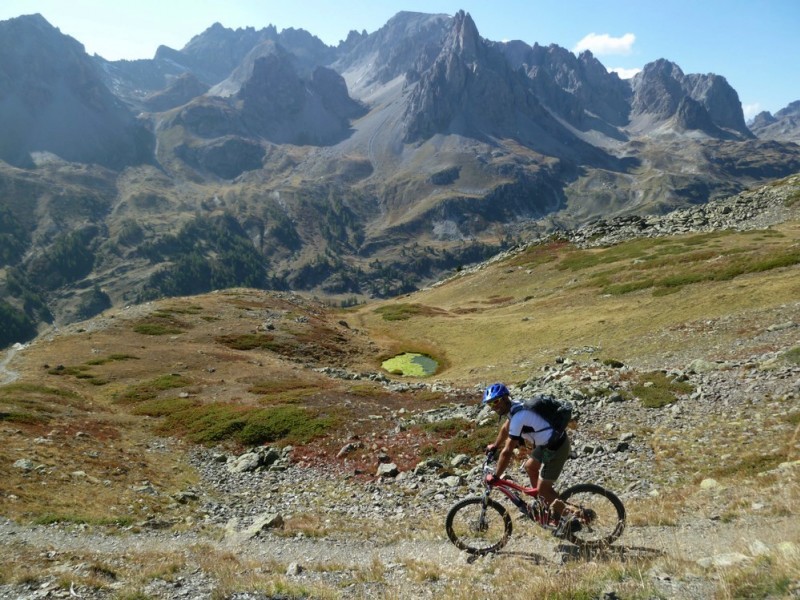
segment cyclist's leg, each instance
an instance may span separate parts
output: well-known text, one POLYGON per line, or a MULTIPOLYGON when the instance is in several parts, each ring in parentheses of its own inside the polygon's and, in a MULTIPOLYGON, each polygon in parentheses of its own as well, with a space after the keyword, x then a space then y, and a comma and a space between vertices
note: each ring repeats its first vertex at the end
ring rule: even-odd
POLYGON ((532 487, 537 488, 539 481, 539 475, 542 465, 540 461, 535 455, 535 448, 526 460, 523 465, 524 468, 529 477, 530 481, 532 487))
POLYGON ((550 506, 551 511, 554 516, 559 517, 564 509, 563 501, 557 500, 558 494, 554 488, 555 482, 559 477, 570 454, 570 443, 567 437, 557 450, 549 450, 545 448, 537 448, 534 452, 538 451, 541 458, 542 466, 539 476, 539 486, 540 494, 543 498, 550 506))

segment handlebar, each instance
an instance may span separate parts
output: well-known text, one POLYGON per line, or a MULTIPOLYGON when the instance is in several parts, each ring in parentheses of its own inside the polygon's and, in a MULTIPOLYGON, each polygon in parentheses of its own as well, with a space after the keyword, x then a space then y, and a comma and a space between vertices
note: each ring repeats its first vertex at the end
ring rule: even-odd
POLYGON ((490 478, 492 478, 496 481, 497 477, 493 477, 494 473, 494 469, 491 465, 494 461, 496 457, 495 454, 495 449, 488 449, 485 454, 486 457, 482 468, 483 472, 483 483, 490 486, 494 485, 494 481, 489 481, 490 478))

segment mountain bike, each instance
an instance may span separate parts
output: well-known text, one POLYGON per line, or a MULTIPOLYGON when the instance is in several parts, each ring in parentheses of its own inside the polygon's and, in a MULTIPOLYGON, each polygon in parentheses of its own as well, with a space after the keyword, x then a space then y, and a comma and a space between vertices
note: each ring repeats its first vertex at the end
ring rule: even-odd
POLYGON ((565 505, 560 517, 556 518, 539 495, 537 488, 523 486, 508 478, 489 477, 493 472, 494 452, 489 452, 486 457, 481 474, 484 491, 482 495, 464 498, 451 507, 447 515, 445 525, 448 537, 458 548, 474 555, 482 555, 498 551, 507 543, 512 533, 512 518, 505 506, 489 495, 497 489, 520 511, 524 518, 532 520, 558 538, 564 539, 583 549, 601 548, 610 544, 622 535, 625 525, 625 509, 621 500, 613 493, 598 485, 585 483, 571 486, 558 496, 565 505))

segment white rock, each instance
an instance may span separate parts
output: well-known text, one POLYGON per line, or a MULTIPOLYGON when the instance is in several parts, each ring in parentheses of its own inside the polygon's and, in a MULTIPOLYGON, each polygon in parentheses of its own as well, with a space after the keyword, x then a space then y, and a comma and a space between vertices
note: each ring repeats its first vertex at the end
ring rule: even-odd
POLYGON ((715 567, 724 568, 737 566, 751 561, 752 558, 740 553, 737 553, 727 553, 704 558, 698 560, 697 564, 704 568, 715 567))

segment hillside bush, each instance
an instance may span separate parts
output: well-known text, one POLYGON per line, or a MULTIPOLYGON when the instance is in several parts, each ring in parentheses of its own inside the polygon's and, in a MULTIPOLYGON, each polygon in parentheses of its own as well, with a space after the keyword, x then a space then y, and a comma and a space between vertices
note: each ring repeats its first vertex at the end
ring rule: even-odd
POLYGON ((91 291, 83 296, 76 310, 76 317, 81 320, 84 320, 92 317, 111 307, 112 303, 110 298, 106 293, 102 291, 98 285, 94 285, 91 291))
POLYGON ((795 347, 783 353, 782 358, 787 361, 800 366, 800 347, 795 347))
POLYGON ((0 347, 8 346, 16 342, 21 342, 26 341, 36 336, 37 330, 35 321, 23 311, 16 308, 4 300, 0 299, 0 323, 2 323, 2 328, 0 328, 0 347))
POLYGON ((0 206, 0 267, 7 265, 14 264, 20 260, 30 242, 30 235, 15 217, 8 207, 0 206))
POLYGON ((643 374, 640 378, 638 383, 631 388, 632 393, 639 398, 642 404, 646 408, 659 408, 675 402, 680 395, 688 395, 694 391, 694 386, 686 382, 682 382, 671 379, 664 373, 660 371, 655 371, 643 374))
POLYGON ((165 416, 165 420, 160 429, 165 432, 183 435, 193 442, 201 444, 213 444, 229 441, 251 446, 280 441, 293 444, 306 443, 312 439, 322 435, 337 422, 334 417, 321 417, 306 409, 294 406, 278 406, 266 408, 255 408, 232 403, 193 404, 189 406, 176 402, 170 405, 164 402, 147 406, 152 411, 165 416), (176 410, 168 410, 171 405, 176 410))
POLYGON ((91 272, 95 262, 95 255, 90 246, 98 233, 98 227, 90 226, 82 229, 59 236, 43 254, 34 258, 28 266, 27 273, 28 277, 46 290, 53 290, 83 278, 91 272))
POLYGON ((119 395, 116 400, 121 403, 126 404, 131 404, 153 399, 157 397, 159 393, 166 390, 184 387, 191 383, 189 380, 179 375, 171 374, 167 374, 155 378, 149 381, 142 382, 128 388, 119 395))
POLYGON ((169 263, 149 278, 139 296, 140 302, 157 298, 200 294, 214 290, 235 287, 249 287, 263 289, 274 286, 276 282, 267 277, 267 264, 237 220, 231 214, 220 217, 198 217, 185 225, 178 234, 142 245, 140 253, 155 263, 169 263))

